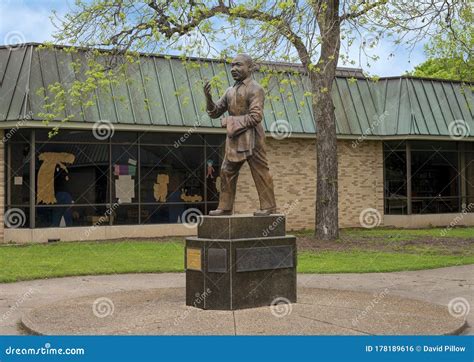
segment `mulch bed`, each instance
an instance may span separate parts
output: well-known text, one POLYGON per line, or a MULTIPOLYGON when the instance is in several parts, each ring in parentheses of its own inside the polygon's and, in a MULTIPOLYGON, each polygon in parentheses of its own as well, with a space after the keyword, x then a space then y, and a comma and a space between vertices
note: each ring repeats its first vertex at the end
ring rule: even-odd
POLYGON ((377 238, 346 236, 342 235, 338 241, 326 241, 318 240, 310 236, 298 236, 297 241, 298 251, 310 251, 314 252, 329 251, 376 251, 395 252, 414 253, 425 252, 429 254, 430 250, 438 254, 455 255, 469 255, 474 253, 474 239, 454 238, 447 238, 419 237, 412 239, 400 241, 401 240, 390 240, 390 238, 377 238))

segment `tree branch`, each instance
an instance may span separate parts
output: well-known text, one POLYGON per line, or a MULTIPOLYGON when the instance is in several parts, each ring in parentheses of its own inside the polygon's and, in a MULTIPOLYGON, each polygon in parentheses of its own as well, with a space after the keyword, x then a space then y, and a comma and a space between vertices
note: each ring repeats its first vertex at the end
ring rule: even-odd
POLYGON ((176 25, 170 26, 169 18, 161 14, 156 20, 156 25, 159 29, 167 38, 171 38, 174 34, 183 35, 189 32, 198 26, 201 22, 219 14, 245 19, 257 20, 271 25, 280 30, 283 36, 295 46, 303 66, 308 67, 311 63, 310 55, 302 39, 292 29, 289 23, 281 18, 256 9, 236 8, 226 5, 221 0, 218 5, 209 9, 198 9, 195 14, 194 18, 186 24, 176 25))
MULTIPOLYGON (((373 9, 381 5, 383 5, 387 4, 388 0, 380 0, 368 5, 363 9, 359 11, 351 13, 344 14, 340 16, 340 18, 341 22, 348 19, 353 19, 361 16, 364 15, 373 9)), ((365 1, 364 0, 361 4, 361 5, 365 3, 365 1)))

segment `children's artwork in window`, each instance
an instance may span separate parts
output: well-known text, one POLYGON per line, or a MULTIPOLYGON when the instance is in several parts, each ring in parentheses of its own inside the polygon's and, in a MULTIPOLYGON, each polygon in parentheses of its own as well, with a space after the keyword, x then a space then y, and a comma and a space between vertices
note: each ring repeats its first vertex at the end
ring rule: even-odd
POLYGON ((136 171, 136 161, 130 158, 128 161, 129 164, 114 164, 114 175, 118 177, 115 181, 115 196, 118 200, 118 203, 131 203, 133 198, 135 197, 135 181, 131 176, 135 177, 136 171))
MULTIPOLYGON (((68 170, 65 164, 71 164, 75 162, 75 157, 73 154, 62 152, 46 152, 39 154, 38 158, 42 163, 39 169, 37 177, 38 178, 37 185, 37 203, 54 204, 57 202, 54 188, 54 181, 55 171, 61 169, 68 174, 68 170)), ((66 176, 66 180, 68 180, 68 176, 66 176)))
POLYGON ((166 200, 168 193, 169 176, 166 174, 158 174, 157 177, 157 181, 154 185, 154 197, 157 202, 166 202, 166 200))
POLYGON ((214 174, 215 170, 213 166, 214 162, 212 159, 208 159, 207 162, 207 169, 206 178, 214 178, 214 174))
POLYGON ((183 189, 181 190, 182 192, 180 198, 185 202, 201 202, 202 200, 202 196, 200 195, 187 195, 187 189, 183 189))

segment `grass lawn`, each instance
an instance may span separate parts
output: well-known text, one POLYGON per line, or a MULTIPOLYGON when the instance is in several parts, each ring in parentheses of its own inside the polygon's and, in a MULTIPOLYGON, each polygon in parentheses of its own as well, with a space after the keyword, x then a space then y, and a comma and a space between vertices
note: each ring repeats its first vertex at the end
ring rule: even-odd
MULTIPOLYGON (((379 272, 426 269, 457 265, 474 264, 474 228, 451 229, 446 236, 441 236, 441 229, 407 230, 381 228, 372 230, 360 229, 346 229, 341 232, 341 238, 335 242, 321 242, 313 239, 311 231, 297 232, 298 242, 298 271, 304 273, 316 273, 379 272)), ((22 280, 78 275, 160 272, 182 272, 184 264, 184 241, 179 238, 166 238, 168 239, 83 242, 67 242, 51 244, 10 245, 0 246, 0 282, 12 282, 22 280)))

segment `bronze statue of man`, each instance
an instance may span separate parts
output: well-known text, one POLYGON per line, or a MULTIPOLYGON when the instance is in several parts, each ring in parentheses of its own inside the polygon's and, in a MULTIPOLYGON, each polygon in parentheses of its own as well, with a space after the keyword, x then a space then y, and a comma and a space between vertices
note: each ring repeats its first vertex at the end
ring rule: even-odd
POLYGON ((225 156, 220 170, 221 182, 221 188, 218 208, 210 212, 209 215, 215 216, 232 214, 239 171, 246 160, 249 164, 252 176, 256 185, 260 203, 260 210, 254 212, 254 216, 265 216, 276 212, 276 204, 274 194, 273 180, 269 170, 265 148, 265 133, 262 125, 264 102, 265 97, 263 88, 251 77, 254 66, 252 58, 245 54, 238 54, 231 63, 231 75, 236 82, 233 86, 228 88, 223 96, 214 104, 211 93, 211 86, 208 81, 204 87, 208 115, 212 118, 218 118, 227 111, 229 115, 221 118, 221 125, 226 128, 227 134, 225 148, 225 156))

